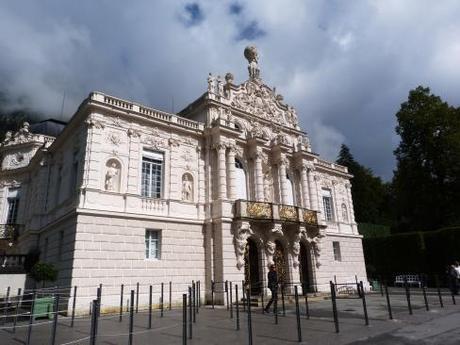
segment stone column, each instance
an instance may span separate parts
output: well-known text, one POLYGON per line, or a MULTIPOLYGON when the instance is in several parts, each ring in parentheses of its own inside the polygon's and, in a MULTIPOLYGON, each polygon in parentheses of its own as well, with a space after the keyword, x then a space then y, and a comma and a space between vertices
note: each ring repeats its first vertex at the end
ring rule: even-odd
POLYGON ((126 181, 126 193, 137 194, 139 193, 139 162, 140 138, 140 134, 137 130, 130 128, 128 131, 129 143, 128 152, 129 152, 127 172, 125 176, 127 176, 126 181))
POLYGON ((353 224, 355 223, 355 219, 353 202, 352 198, 351 189, 351 184, 349 183, 348 182, 345 186, 347 194, 348 205, 349 211, 350 223, 353 224))
POLYGON ((222 143, 214 145, 217 151, 217 171, 218 175, 217 184, 217 197, 221 199, 225 199, 227 191, 226 188, 226 146, 222 143))
POLYGON ((256 189, 255 187, 256 195, 256 200, 259 201, 264 201, 264 193, 263 178, 262 161, 262 157, 261 152, 257 152, 254 156, 255 172, 255 181, 256 189))
POLYGON ((341 210, 339 201, 337 196, 336 189, 337 181, 333 180, 332 182, 332 186, 333 204, 333 217, 335 222, 339 222, 339 221, 341 218, 340 210, 341 210))
POLYGON ((279 165, 279 175, 281 194, 281 202, 282 204, 286 204, 288 199, 288 187, 286 179, 286 159, 287 158, 283 157, 279 160, 278 167, 279 165))
POLYGON ((301 168, 300 174, 301 178, 301 183, 303 199, 303 207, 306 208, 311 209, 311 205, 309 192, 308 183, 307 169, 308 169, 307 165, 303 164, 301 168))
POLYGON ((232 200, 236 198, 236 177, 235 156, 235 150, 234 148, 230 148, 228 152, 227 163, 228 184, 227 186, 228 198, 232 200))
POLYGON ((317 196, 316 183, 315 183, 313 171, 314 171, 314 166, 310 165, 307 170, 308 183, 309 187, 310 201, 310 206, 312 210, 319 211, 318 199, 317 196))

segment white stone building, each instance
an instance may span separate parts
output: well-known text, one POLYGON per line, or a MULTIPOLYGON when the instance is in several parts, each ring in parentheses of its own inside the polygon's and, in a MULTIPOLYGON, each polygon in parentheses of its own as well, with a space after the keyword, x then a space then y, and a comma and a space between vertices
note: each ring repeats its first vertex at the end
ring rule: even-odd
MULTIPOLYGON (((87 310, 88 303, 95 295, 97 285, 103 283, 103 303, 105 307, 118 305, 121 283, 127 294, 139 281, 141 289, 141 304, 147 301, 148 285, 173 282, 173 302, 178 300, 192 280, 201 280, 202 298, 213 281, 249 282, 253 293, 261 292, 260 282, 265 282, 268 266, 275 262, 281 279, 287 284, 303 282, 306 291, 328 291, 330 280, 354 282, 356 278, 367 281, 361 240, 355 221, 348 173, 345 167, 325 161, 312 151, 308 137, 300 128, 295 110, 283 102, 283 97, 263 83, 259 73, 257 50, 249 46, 244 53, 249 62, 249 79, 240 85, 234 84, 233 76, 228 72, 224 80, 208 75, 208 90, 178 114, 171 114, 97 92, 91 93, 66 125, 46 122, 30 126, 26 124, 16 133, 9 133, 0 147, 1 162, 0 181, 0 224, 19 224, 1 228, 0 237, 9 238, 11 228, 18 232, 4 249, 9 253, 25 254, 38 248, 41 260, 54 263, 59 270, 58 285, 79 287, 77 306, 87 310), (50 136, 49 126, 57 132, 50 136)), ((215 296, 222 301, 222 293, 215 296)))

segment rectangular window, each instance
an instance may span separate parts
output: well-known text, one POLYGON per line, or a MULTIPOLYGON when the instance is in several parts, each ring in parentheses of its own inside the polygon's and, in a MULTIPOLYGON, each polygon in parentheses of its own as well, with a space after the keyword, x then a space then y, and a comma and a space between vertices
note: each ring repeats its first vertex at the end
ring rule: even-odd
POLYGON ((157 230, 146 230, 145 237, 145 242, 146 258, 149 259, 160 259, 161 257, 161 231, 157 230))
POLYGON ((153 198, 161 198, 162 190, 163 168, 163 154, 149 151, 144 151, 144 154, 142 160, 141 191, 141 195, 144 197, 153 198))
POLYGON ((340 261, 342 260, 341 255, 340 243, 336 241, 332 242, 333 246, 334 260, 336 261, 340 261))
POLYGON ((19 188, 9 189, 8 194, 7 200, 8 206, 8 210, 6 223, 9 224, 16 224, 17 222, 18 213, 20 197, 20 193, 19 188))
POLYGON ((324 212, 326 221, 333 221, 334 219, 333 214, 333 210, 332 195, 330 190, 323 189, 322 193, 323 203, 324 212))

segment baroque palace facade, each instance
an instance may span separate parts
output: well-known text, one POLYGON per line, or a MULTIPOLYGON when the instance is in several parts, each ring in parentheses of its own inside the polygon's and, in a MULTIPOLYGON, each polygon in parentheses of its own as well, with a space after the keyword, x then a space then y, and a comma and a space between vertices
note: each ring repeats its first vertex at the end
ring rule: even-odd
MULTIPOLYGON (((2 226, 0 236, 9 243, 2 248, 8 254, 26 254, 38 250, 41 261, 53 263, 59 270, 57 285, 79 287, 77 307, 86 308, 100 282, 104 287, 103 305, 118 304, 121 283, 127 291, 139 282, 141 287, 141 303, 146 302, 148 285, 172 281, 173 300, 178 300, 192 280, 201 280, 203 297, 210 291, 211 282, 245 281, 254 293, 260 293, 266 286, 266 276, 269 265, 276 264, 281 279, 286 283, 301 283, 307 291, 327 291, 334 276, 341 282, 367 281, 361 240, 354 217, 349 173, 345 167, 325 161, 312 151, 308 137, 300 128, 295 110, 283 102, 283 97, 261 81, 256 48, 246 47, 244 54, 248 61, 249 79, 240 85, 235 84, 229 72, 224 79, 208 75, 208 91, 176 115, 96 92, 91 93, 66 125, 53 124, 55 133, 51 136, 48 121, 30 126, 26 123, 17 133, 8 133, 0 148, 2 162, 0 176, 0 213, 2 226)), ((219 292, 215 298, 222 301, 223 295, 219 292)))

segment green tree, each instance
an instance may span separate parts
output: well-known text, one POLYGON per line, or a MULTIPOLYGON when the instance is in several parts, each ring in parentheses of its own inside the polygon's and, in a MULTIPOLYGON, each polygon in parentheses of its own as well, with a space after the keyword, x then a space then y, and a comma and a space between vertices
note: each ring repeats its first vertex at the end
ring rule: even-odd
POLYGON ((351 179, 352 189, 352 194, 356 221, 362 223, 385 224, 390 226, 391 218, 389 209, 390 201, 390 186, 374 175, 371 169, 365 167, 356 161, 347 146, 343 144, 342 145, 336 162, 347 167, 349 172, 354 177, 351 179))
POLYGON ((430 89, 419 86, 415 90, 411 90, 407 101, 401 104, 401 108, 396 115, 398 123, 395 131, 402 138, 395 152, 397 163, 397 168, 394 175, 393 184, 396 200, 396 218, 398 231, 431 230, 446 226, 460 224, 460 109, 450 106, 439 97, 430 93, 430 89))

